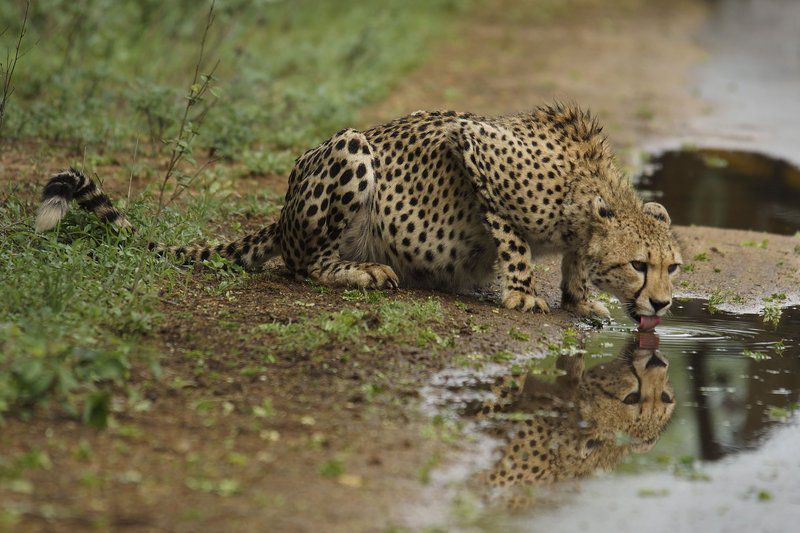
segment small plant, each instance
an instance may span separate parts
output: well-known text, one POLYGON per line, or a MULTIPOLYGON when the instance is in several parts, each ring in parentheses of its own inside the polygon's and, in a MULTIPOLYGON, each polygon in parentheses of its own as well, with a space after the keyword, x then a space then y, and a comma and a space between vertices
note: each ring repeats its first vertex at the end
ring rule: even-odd
POLYGON ((666 488, 640 488, 637 494, 640 497, 663 497, 669 495, 670 491, 666 488))
POLYGON ((775 327, 779 324, 782 316, 782 310, 779 305, 771 304, 767 304, 764 308, 762 312, 763 321, 775 327))
POLYGON ((216 0, 212 0, 209 10, 201 42, 199 54, 195 67, 193 79, 186 97, 186 102, 176 137, 166 142, 172 146, 171 155, 159 188, 159 211, 179 197, 196 179, 209 164, 202 165, 198 167, 192 155, 193 142, 199 134, 199 130, 211 106, 206 106, 192 117, 192 113, 197 105, 201 103, 209 93, 216 97, 215 91, 212 87, 213 76, 219 64, 219 60, 207 74, 201 74, 204 58, 208 35, 215 18, 214 9, 216 0), (189 162, 196 169, 189 174, 179 171, 179 164, 184 161, 189 162), (165 199, 165 191, 173 177, 176 182, 173 192, 169 199, 165 199))
POLYGON ((693 273, 695 270, 695 265, 692 263, 686 263, 680 266, 683 272, 688 273, 693 273))
POLYGON ((739 244, 743 247, 750 247, 762 249, 767 249, 769 243, 768 239, 765 239, 761 241, 744 241, 739 244))
POLYGON ((725 303, 725 294, 723 290, 715 289, 709 297, 707 305, 708 311, 713 314, 719 312, 719 306, 725 303))
POLYGON ((705 262, 709 261, 708 255, 704 252, 703 252, 696 254, 693 258, 694 261, 701 262, 705 262))
POLYGON ((524 332, 519 330, 516 328, 512 328, 509 332, 510 337, 515 340, 526 342, 530 340, 530 335, 524 332))
POLYGON ((782 316, 782 310, 781 305, 787 298, 786 293, 774 293, 768 297, 764 298, 765 305, 762 311, 762 317, 764 322, 775 327, 779 324, 782 316))
POLYGON ((270 418, 274 416, 274 409, 270 398, 265 398, 260 405, 253 406, 253 415, 259 418, 270 418))
MULTIPOLYGON (((23 54, 21 49, 23 40, 26 34, 29 14, 31 4, 31 0, 27 0, 22 21, 14 49, 6 51, 6 58, 4 62, 0 62, 0 81, 3 85, 0 89, 0 138, 2 135, 2 131, 5 121, 7 106, 10 98, 14 90, 13 78, 18 63, 23 54)), ((1 36, 5 32, 0 32, 1 36)))
POLYGON ((783 339, 778 340, 780 341, 775 342, 772 346, 772 347, 774 351, 777 355, 782 356, 786 348, 785 340, 783 339))
POLYGON ((673 473, 677 476, 693 481, 710 481, 710 476, 698 469, 698 464, 695 458, 687 455, 679 457, 673 466, 673 473))
POLYGON ((753 351, 748 349, 744 349, 742 353, 745 356, 758 361, 772 359, 767 353, 753 351))
POLYGON ((431 477, 431 472, 434 468, 438 466, 441 461, 441 456, 437 453, 433 453, 425 462, 419 469, 418 473, 418 477, 421 484, 426 485, 430 483, 431 477))
POLYGON ((766 415, 768 420, 774 422, 786 422, 794 413, 798 408, 798 404, 792 404, 785 408, 776 406, 768 406, 766 411, 766 415))
POLYGON ((710 168, 724 168, 728 166, 728 161, 718 156, 709 154, 702 157, 704 165, 710 168))
POLYGON ((336 459, 332 459, 320 465, 319 472, 323 477, 332 478, 336 478, 345 473, 344 465, 341 460, 336 459))
POLYGON ((726 303, 742 304, 745 302, 745 298, 731 290, 727 290, 715 289, 710 295, 707 304, 708 311, 713 314, 720 311, 720 306, 726 303))

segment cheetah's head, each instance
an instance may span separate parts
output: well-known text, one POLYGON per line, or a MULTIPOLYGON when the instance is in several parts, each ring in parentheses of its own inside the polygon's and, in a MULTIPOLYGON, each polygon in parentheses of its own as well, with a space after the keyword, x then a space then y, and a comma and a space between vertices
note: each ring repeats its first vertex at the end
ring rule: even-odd
POLYGON ((667 313, 672 303, 673 280, 682 261, 678 244, 670 228, 670 218, 666 210, 661 204, 654 202, 642 204, 637 201, 628 209, 610 209, 600 196, 594 200, 594 227, 586 250, 591 280, 599 289, 611 293, 623 303, 630 317, 644 330, 653 329, 660 321, 660 317, 667 313))

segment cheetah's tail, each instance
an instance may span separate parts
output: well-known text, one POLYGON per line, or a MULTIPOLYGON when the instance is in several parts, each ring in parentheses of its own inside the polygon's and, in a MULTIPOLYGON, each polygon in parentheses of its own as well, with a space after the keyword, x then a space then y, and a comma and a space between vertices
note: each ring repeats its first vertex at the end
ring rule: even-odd
MULTIPOLYGON (((43 232, 56 226, 67 212, 70 200, 76 199, 79 206, 94 213, 102 220, 121 230, 136 231, 122 213, 115 208, 111 200, 96 183, 74 167, 51 176, 44 188, 36 219, 35 228, 37 232, 43 232)), ((204 261, 214 254, 218 254, 249 270, 258 270, 269 258, 278 254, 277 241, 277 224, 274 223, 233 242, 213 246, 201 245, 173 246, 152 242, 148 243, 148 248, 161 256, 171 255, 181 258, 186 265, 204 261)))
POLYGON ((95 182, 76 169, 71 168, 51 176, 42 193, 41 203, 38 210, 35 226, 36 232, 42 232, 55 227, 67 212, 70 200, 75 199, 82 208, 96 214, 100 219, 121 229, 132 228, 129 222, 113 205, 110 199, 95 182))
POLYGON ((171 246, 152 242, 148 244, 149 249, 162 256, 175 256, 181 258, 185 264, 192 264, 204 261, 216 254, 228 259, 250 271, 259 270, 267 260, 279 253, 276 236, 278 224, 274 223, 262 228, 258 231, 247 235, 240 239, 228 243, 211 246, 205 245, 171 246))

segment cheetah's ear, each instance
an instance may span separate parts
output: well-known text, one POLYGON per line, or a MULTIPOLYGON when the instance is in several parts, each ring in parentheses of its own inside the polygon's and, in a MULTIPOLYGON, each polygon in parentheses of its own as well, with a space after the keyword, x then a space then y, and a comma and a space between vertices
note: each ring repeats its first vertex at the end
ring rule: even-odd
POLYGON ((605 201, 601 196, 597 196, 593 201, 592 209, 594 214, 598 221, 605 221, 611 219, 615 217, 615 213, 612 209, 608 207, 605 201))
POLYGON ((651 216, 657 220, 669 226, 671 225, 671 219, 666 209, 662 204, 655 202, 649 202, 644 204, 643 208, 643 212, 647 215, 651 216))

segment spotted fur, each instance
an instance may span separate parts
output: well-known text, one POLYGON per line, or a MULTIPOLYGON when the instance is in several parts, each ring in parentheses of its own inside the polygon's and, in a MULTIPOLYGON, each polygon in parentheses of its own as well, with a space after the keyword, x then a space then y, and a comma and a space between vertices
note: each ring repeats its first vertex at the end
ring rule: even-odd
MULTIPOLYGON (((607 314, 605 307, 588 299, 592 284, 619 297, 630 309, 632 317, 665 313, 671 301, 671 274, 680 258, 665 209, 656 203, 643 204, 616 165, 600 126, 589 114, 575 108, 556 105, 517 115, 489 118, 454 112, 419 112, 362 132, 347 128, 298 158, 290 175, 286 202, 276 223, 241 240, 216 247, 151 245, 158 252, 180 254, 190 262, 203 260, 216 251, 255 271, 268 258, 279 253, 290 270, 325 284, 375 288, 421 286, 459 291, 487 284, 499 273, 505 307, 546 312, 550 305, 537 294, 533 265, 537 255, 552 248, 563 252, 562 305, 580 314, 607 314), (646 265, 646 273, 632 267, 641 262, 646 265)), ((70 199, 85 200, 83 180, 62 188, 63 173, 54 176, 46 188, 36 228, 46 230, 62 218, 70 199)), ((106 197, 96 188, 94 212, 119 225, 124 219, 106 197)))

